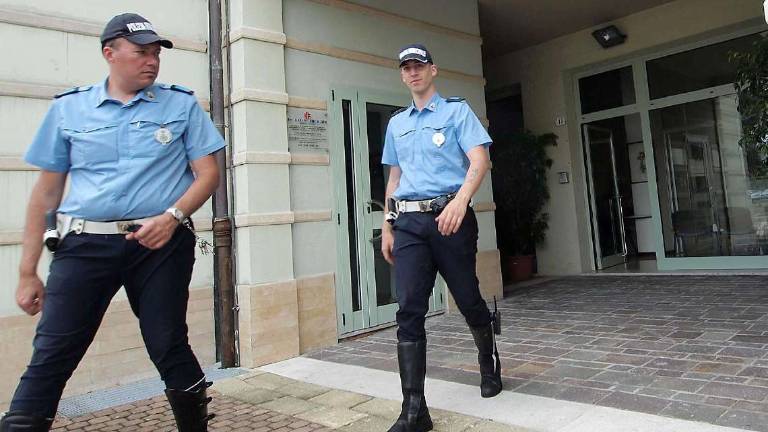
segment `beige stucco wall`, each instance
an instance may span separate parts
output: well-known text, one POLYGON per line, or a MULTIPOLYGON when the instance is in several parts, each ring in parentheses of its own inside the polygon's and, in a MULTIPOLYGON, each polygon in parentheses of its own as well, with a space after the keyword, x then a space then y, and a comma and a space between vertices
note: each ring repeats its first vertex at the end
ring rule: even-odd
MULTIPOLYGON (((31 344, 37 319, 23 315, 14 300, 21 249, 20 243, 27 200, 38 174, 35 169, 24 164, 21 158, 37 129, 54 93, 75 85, 87 85, 103 80, 108 71, 100 53, 98 35, 108 19, 121 12, 136 12, 144 16, 176 43, 178 49, 163 51, 160 81, 192 87, 205 108, 208 100, 207 17, 207 2, 203 0, 136 1, 128 5, 116 0, 79 0, 75 2, 53 2, 41 0, 0 0, 0 55, 5 60, 0 63, 0 147, 0 193, 7 205, 0 207, 0 274, 5 275, 0 281, 0 374, 0 411, 4 409, 31 354, 31 344)), ((144 349, 137 325, 122 292, 117 295, 91 348, 68 385, 65 396, 157 374, 144 349)), ((215 362, 215 347, 213 338, 212 257, 198 255, 193 277, 189 311, 190 342, 204 366, 215 362)), ((210 238, 210 208, 206 206, 194 215, 204 237, 210 238)), ((45 278, 49 257, 45 251, 39 269, 40 276, 45 278)))
POLYGON ((592 28, 578 32, 486 62, 486 73, 489 91, 499 90, 516 83, 521 83, 526 127, 538 133, 553 132, 559 136, 559 145, 549 152, 554 161, 549 176, 551 199, 547 210, 550 215, 550 226, 546 243, 537 249, 539 272, 552 275, 578 273, 592 270, 592 262, 583 167, 580 157, 576 119, 569 117, 567 126, 555 127, 555 118, 567 115, 573 88, 565 82, 567 70, 627 57, 678 41, 689 40, 763 16, 761 2, 750 0, 679 0, 613 21, 629 37, 624 44, 610 49, 602 49, 591 36, 592 28), (567 171, 573 175, 570 184, 559 184, 557 178, 558 171, 567 171))

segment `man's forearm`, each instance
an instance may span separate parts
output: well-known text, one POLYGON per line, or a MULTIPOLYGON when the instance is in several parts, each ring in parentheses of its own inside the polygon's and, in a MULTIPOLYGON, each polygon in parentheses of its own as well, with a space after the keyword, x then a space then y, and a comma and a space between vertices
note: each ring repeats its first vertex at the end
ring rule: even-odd
POLYGON ((463 201, 468 204, 481 185, 485 176, 489 169, 489 164, 487 160, 476 160, 471 162, 463 184, 457 193, 455 198, 463 201))
POLYGON ((179 200, 175 203, 175 207, 182 211, 183 215, 190 216, 195 212, 209 199, 216 189, 218 184, 218 175, 214 176, 208 174, 204 176, 198 176, 179 200))
POLYGON ((63 182, 65 178, 63 174, 43 173, 33 188, 27 208, 22 244, 22 254, 19 269, 21 275, 31 275, 36 274, 39 260, 42 253, 43 241, 43 234, 45 230, 45 215, 47 211, 57 209, 60 203, 63 192, 63 182), (61 176, 59 185, 58 176, 61 176))

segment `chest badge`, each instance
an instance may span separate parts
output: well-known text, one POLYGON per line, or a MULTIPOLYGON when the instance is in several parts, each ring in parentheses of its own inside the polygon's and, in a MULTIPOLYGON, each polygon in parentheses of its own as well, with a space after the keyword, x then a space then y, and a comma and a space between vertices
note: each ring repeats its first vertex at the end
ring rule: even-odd
POLYGON ((438 147, 442 146, 445 141, 445 135, 441 132, 437 132, 433 134, 432 138, 432 142, 438 147))
POLYGON ((166 145, 172 141, 173 135, 171 131, 164 126, 156 130, 154 134, 154 138, 162 145, 166 145))

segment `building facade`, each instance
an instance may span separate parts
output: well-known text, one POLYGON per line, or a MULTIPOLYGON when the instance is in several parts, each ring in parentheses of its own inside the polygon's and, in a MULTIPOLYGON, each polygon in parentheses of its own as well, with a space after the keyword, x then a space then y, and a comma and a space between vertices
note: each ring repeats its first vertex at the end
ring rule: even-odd
MULTIPOLYGON (((441 72, 437 86, 443 96, 463 96, 487 126, 486 101, 518 95, 526 127, 538 133, 556 132, 560 143, 549 153, 554 161, 548 180, 552 196, 547 209, 551 218, 546 242, 537 249, 539 274, 557 275, 592 272, 634 260, 660 268, 767 268, 763 254, 766 216, 758 170, 737 144, 742 129, 729 68, 721 63, 729 50, 746 47, 765 27, 759 2, 748 0, 696 0, 650 1, 647 8, 631 13, 612 12, 610 23, 603 18, 611 2, 590 1, 591 25, 513 50, 483 57, 482 10, 493 12, 493 2, 454 0, 223 0, 223 18, 228 170, 233 221, 238 363, 248 368, 289 358, 356 334, 392 324, 396 307, 391 270, 380 255, 378 240, 386 172, 379 162, 389 113, 410 102, 393 57, 401 46, 418 40, 429 47, 441 72), (612 23, 628 36, 623 44, 604 50, 590 32, 612 23)), ((0 0, 0 51, 8 61, 0 62, 0 191, 9 203, 0 210, 0 265, 6 276, 0 283, 0 375, 18 377, 29 358, 36 319, 22 315, 14 301, 25 205, 38 172, 21 159, 54 93, 69 87, 104 80, 107 70, 99 51, 98 35, 106 21, 126 6, 117 1, 79 0, 60 4, 36 0, 0 0)), ((207 0, 139 1, 130 6, 176 43, 176 49, 163 52, 160 81, 192 87, 206 110, 210 104, 207 0)), ((125 296, 117 295, 92 346, 67 388, 68 395, 155 375, 125 296)), ((190 341, 205 366, 216 363, 213 258, 198 254, 189 308, 190 341)), ((491 181, 487 178, 474 202, 480 226, 478 272, 484 297, 502 296, 491 181)), ((431 301, 432 314, 453 309, 445 283, 437 281, 431 301)), ((211 206, 205 206, 192 217, 205 238, 211 239, 211 206)), ((0 410, 8 403, 16 380, 0 381, 0 410)), ((47 256, 39 267, 45 276, 47 256)))

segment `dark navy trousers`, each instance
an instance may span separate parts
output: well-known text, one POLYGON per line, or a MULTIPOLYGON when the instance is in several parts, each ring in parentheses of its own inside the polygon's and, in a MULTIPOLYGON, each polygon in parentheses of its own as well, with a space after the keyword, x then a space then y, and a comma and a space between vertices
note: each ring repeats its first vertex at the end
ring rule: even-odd
POLYGON ((396 287, 399 309, 396 315, 399 341, 420 341, 426 339, 425 326, 425 318, 429 305, 429 298, 433 288, 438 270, 445 280, 457 306, 469 325, 473 327, 487 326, 491 320, 489 309, 480 294, 478 280, 476 276, 476 260, 478 233, 477 221, 473 209, 469 208, 457 233, 444 237, 437 229, 436 215, 432 213, 420 213, 416 212, 400 214, 394 225, 394 248, 396 287))
POLYGON ((91 343, 113 296, 124 285, 133 313, 138 317, 142 336, 150 357, 168 388, 185 390, 205 377, 188 343, 186 317, 189 288, 194 261, 195 238, 189 230, 180 226, 171 239, 162 249, 152 251, 141 246, 135 241, 126 241, 124 235, 70 234, 63 240, 52 261, 46 286, 42 312, 33 343, 34 351, 30 362, 20 381, 9 409, 50 417, 54 416, 65 385, 91 343))

